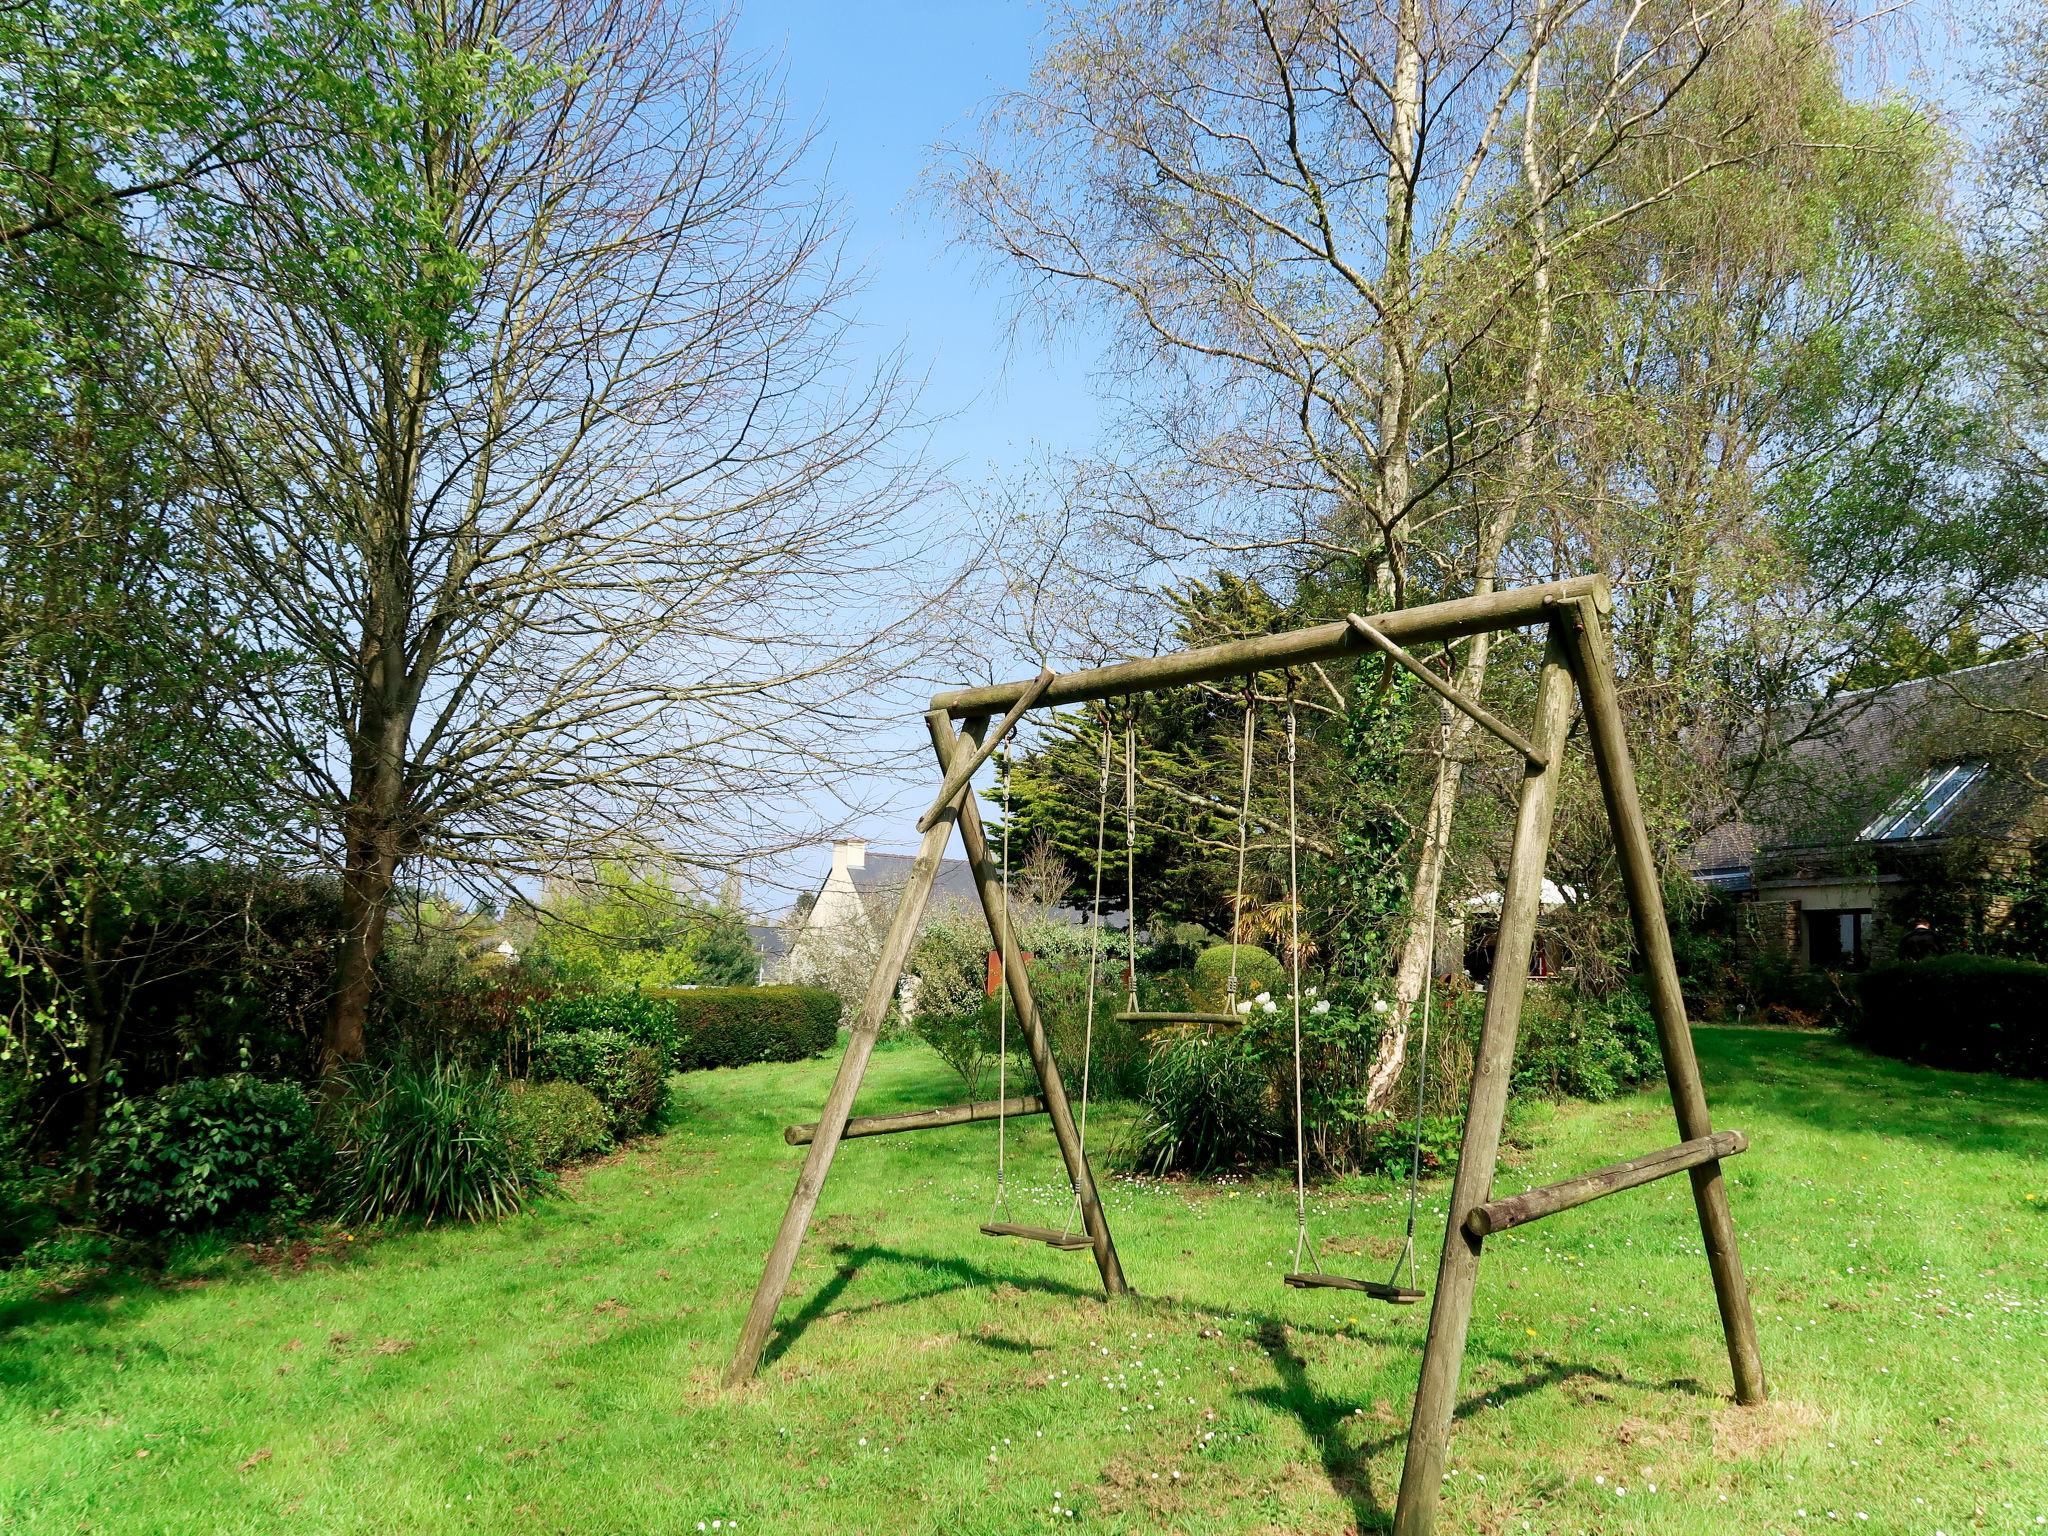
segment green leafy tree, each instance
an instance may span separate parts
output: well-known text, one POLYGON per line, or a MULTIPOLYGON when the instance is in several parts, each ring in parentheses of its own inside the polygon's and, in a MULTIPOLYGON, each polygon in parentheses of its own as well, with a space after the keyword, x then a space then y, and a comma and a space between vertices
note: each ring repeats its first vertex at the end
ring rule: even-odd
POLYGON ((651 987, 750 985, 758 979, 759 959, 740 915, 689 896, 666 872, 614 859, 600 864, 589 881, 561 882, 539 904, 529 959, 570 980, 590 985, 651 987))
POLYGON ((191 214, 194 182, 256 149, 264 134, 244 87, 281 76, 271 33, 212 7, 81 3, 14 6, 0 16, 0 55, 8 59, 9 91, 0 111, 0 964, 7 1028, 0 1054, 26 1057, 40 1076, 74 1091, 40 1105, 45 1124, 73 1127, 82 1146, 92 1143, 149 951, 181 923, 172 912, 196 886, 167 874, 167 865, 215 854, 250 860, 278 847, 260 783, 267 759, 230 708, 246 682, 269 664, 242 642, 236 600, 203 556, 214 488, 184 446, 191 430, 172 360, 183 339, 163 321, 153 240, 191 214))

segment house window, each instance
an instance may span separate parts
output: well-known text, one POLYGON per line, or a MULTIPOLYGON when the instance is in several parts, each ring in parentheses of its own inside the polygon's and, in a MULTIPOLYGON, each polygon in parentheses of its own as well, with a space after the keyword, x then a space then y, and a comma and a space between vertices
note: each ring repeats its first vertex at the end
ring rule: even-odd
POLYGON ((1967 762, 1932 768, 1911 788, 1888 805, 1885 810, 1859 833, 1859 841, 1899 841, 1934 835, 1944 824, 1965 792, 1982 778, 1987 768, 1983 762, 1967 762))
POLYGON ((1867 963, 1866 936, 1871 916, 1870 910, 1820 910, 1806 912, 1809 963, 1815 967, 1829 970, 1862 969, 1867 963))

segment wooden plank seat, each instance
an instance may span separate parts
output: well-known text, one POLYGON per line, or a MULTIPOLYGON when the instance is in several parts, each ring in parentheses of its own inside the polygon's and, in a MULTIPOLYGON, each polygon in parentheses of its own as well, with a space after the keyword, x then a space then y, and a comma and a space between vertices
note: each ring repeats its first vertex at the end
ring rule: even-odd
MULTIPOLYGON (((990 1100, 894 1114, 851 1117, 846 1123, 841 1139, 902 1133, 1012 1117, 1048 1113, 1044 1101, 1036 1096, 1016 1096, 1001 1101, 990 1100)), ((786 1126, 782 1136, 789 1145, 809 1145, 816 1135, 816 1123, 786 1126)))
POLYGON ((978 1229, 984 1235, 1034 1241, 1062 1251, 1076 1251, 1088 1249, 1092 1246, 1091 1239, 1083 1232, 1070 1232, 1039 1226, 1009 1223, 985 1223, 978 1229))
POLYGON ((1235 1026, 1243 1022, 1243 1016, 1229 1013, 1212 1013, 1178 1010, 1161 1011, 1124 1011, 1113 1016, 1116 1022, 1152 1027, 1180 1024, 1196 1024, 1208 1026, 1235 1026))
POLYGON ((1359 1292, 1379 1300, 1398 1305, 1412 1305, 1425 1299, 1425 1293, 1421 1290, 1385 1282, 1367 1281, 1320 1271, 1290 1273, 1284 1276, 1284 1283, 1289 1287, 1301 1289, 1328 1288, 1359 1292))

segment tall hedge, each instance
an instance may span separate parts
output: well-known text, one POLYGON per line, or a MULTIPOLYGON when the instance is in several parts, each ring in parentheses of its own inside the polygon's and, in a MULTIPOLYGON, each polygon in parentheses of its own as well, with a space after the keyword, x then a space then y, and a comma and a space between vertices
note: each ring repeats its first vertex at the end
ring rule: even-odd
POLYGON ((1864 973, 1860 981, 1861 1017, 1852 1026, 1852 1036, 1874 1050, 1937 1067, 2048 1078, 2048 964, 1989 956, 1954 954, 1926 960, 1876 967, 1864 973))
POLYGON ((794 986, 674 989, 661 994, 675 1005, 678 1029, 676 1067, 681 1070, 747 1065, 758 1061, 799 1061, 827 1050, 836 1040, 841 1005, 837 994, 822 988, 794 986))

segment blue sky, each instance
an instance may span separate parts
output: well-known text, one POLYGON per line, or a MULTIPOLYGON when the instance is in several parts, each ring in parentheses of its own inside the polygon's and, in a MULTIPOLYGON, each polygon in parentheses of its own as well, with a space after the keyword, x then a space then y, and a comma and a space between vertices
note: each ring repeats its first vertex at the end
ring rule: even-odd
POLYGON ((1091 353, 1084 348, 1055 354, 1030 335, 1011 347, 1001 283, 985 274, 975 254, 951 248, 943 222, 919 198, 919 184, 941 139, 968 132, 984 102, 1027 78, 1043 15, 1040 5, 1019 0, 958 0, 952 4, 897 3, 823 4, 800 0, 754 0, 739 11, 738 34, 744 46, 780 59, 791 122, 818 127, 816 166, 846 206, 847 257, 869 275, 858 302, 863 344, 879 356, 902 345, 912 374, 925 374, 924 410, 943 417, 934 440, 935 457, 969 484, 991 468, 1018 463, 1033 442, 1074 443, 1091 438, 1097 417, 1086 385, 1091 353))
MULTIPOLYGON (((741 6, 737 25, 740 44, 779 61, 790 120, 818 130, 813 173, 824 177, 845 207, 846 257, 868 275, 856 302, 860 349, 876 360, 901 347, 909 373, 924 378, 921 412, 934 418, 931 457, 959 489, 931 511, 965 516, 964 496, 975 486, 1020 465, 1039 447, 1080 448, 1094 438, 1100 414, 1087 377, 1096 354, 1088 338, 1053 349, 1028 327, 1012 341, 1003 280, 987 273, 977 255, 952 246, 947 228, 919 194, 939 142, 969 134, 983 104, 1027 79, 1043 22, 1042 6, 1017 0, 959 0, 952 4, 901 3, 827 4, 801 0, 754 0, 741 6)), ((906 768, 901 785, 882 784, 890 803, 856 829, 879 849, 905 851, 915 843, 911 829, 935 785, 906 768)), ((824 846, 776 879, 757 869, 746 893, 750 905, 774 913, 792 896, 782 879, 821 876, 831 864, 824 846)))

